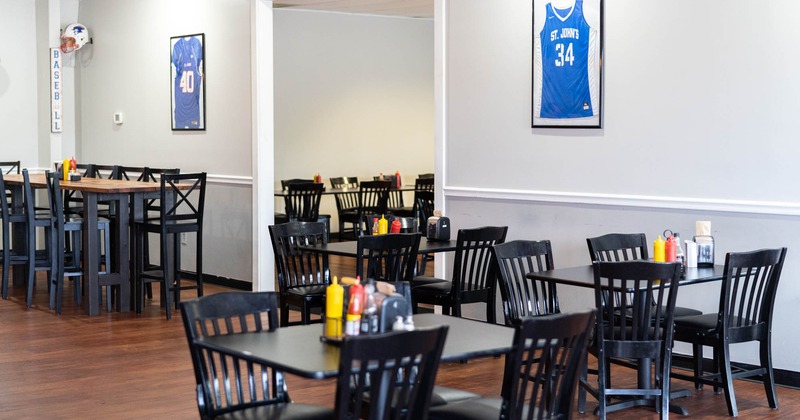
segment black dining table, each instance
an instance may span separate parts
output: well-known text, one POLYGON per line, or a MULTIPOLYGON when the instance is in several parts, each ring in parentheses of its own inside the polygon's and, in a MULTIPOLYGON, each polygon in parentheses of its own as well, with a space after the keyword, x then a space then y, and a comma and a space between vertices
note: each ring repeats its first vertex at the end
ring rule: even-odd
MULTIPOLYGON (((338 373, 340 354, 340 344, 322 341, 323 326, 319 324, 306 325, 280 328, 273 331, 201 337, 195 342, 198 346, 214 351, 236 356, 253 362, 267 365, 278 370, 311 379, 321 379, 337 377, 338 373)), ((414 314, 413 319, 415 328, 424 328, 445 325, 449 327, 441 359, 443 361, 461 361, 481 357, 502 355, 511 351, 514 334, 514 329, 503 325, 495 324, 438 314, 414 314)))
MULTIPOLYGON (((311 250, 330 255, 358 258, 357 247, 357 241, 344 241, 342 242, 334 242, 326 244, 319 244, 311 246, 301 246, 300 249, 311 250)), ((440 241, 428 240, 426 237, 421 237, 418 253, 424 256, 435 253, 442 252, 451 252, 456 250, 456 240, 440 241)))
MULTIPOLYGON (((531 279, 541 281, 549 281, 560 284, 588 288, 595 288, 593 265, 584 265, 537 272, 530 272, 526 276, 531 279)), ((698 284, 722 280, 724 273, 724 265, 715 265, 700 267, 686 267, 679 282, 681 288, 687 285, 698 284)), ((640 364, 637 372, 638 378, 638 387, 642 389, 649 388, 651 371, 649 360, 643 360, 640 364)), ((685 390, 671 391, 671 398, 687 396, 691 395, 691 391, 685 390)), ((670 411, 687 414, 686 410, 676 405, 670 405, 670 411)), ((636 292, 634 291, 617 290, 625 292, 636 292)))

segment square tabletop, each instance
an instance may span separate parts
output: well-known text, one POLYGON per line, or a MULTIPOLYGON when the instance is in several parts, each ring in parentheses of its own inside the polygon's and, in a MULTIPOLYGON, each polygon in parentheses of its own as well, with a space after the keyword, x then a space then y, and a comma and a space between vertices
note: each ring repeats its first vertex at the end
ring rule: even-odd
MULTIPOLYGON (((203 337, 197 340, 198 345, 212 350, 234 355, 251 361, 268 365, 276 369, 303 377, 315 379, 333 378, 338 375, 340 348, 338 344, 322 342, 323 323, 307 325, 279 328, 270 332, 249 333, 203 337)), ((495 324, 438 314, 417 314, 413 316, 415 327, 422 328, 449 325, 441 361, 457 361, 480 357, 506 354, 511 351, 514 334, 514 329, 503 325, 495 324)))

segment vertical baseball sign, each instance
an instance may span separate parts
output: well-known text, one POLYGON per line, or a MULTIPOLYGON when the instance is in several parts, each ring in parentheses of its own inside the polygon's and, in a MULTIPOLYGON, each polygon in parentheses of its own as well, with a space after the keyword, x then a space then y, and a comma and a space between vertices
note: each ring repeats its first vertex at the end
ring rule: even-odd
POLYGON ((61 59, 61 52, 59 48, 50 48, 50 64, 51 72, 50 76, 51 92, 51 132, 56 133, 62 132, 62 112, 61 59))

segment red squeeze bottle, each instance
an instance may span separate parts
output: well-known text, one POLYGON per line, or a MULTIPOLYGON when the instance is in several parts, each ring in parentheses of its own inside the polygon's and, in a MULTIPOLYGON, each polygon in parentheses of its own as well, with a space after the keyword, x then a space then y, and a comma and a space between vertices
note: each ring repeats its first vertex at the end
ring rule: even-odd
POLYGON ((395 218, 391 224, 390 233, 400 233, 401 228, 401 224, 397 218, 395 218))
POLYGON ((361 324, 361 314, 363 310, 364 294, 364 288, 361 286, 359 278, 356 283, 350 287, 349 291, 350 293, 350 300, 347 310, 345 326, 345 335, 359 335, 361 324))
POLYGON ((669 236, 665 244, 665 262, 676 262, 676 255, 677 251, 676 248, 676 244, 674 236, 669 236))
POLYGON ((401 188, 401 177, 398 169, 395 174, 396 188, 401 188))

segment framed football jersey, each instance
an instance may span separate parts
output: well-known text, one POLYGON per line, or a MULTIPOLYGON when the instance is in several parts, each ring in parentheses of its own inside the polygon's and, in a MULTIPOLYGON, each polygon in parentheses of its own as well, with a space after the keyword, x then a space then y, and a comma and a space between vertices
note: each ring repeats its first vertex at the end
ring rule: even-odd
POLYGON ((196 34, 170 37, 171 71, 171 130, 205 130, 206 126, 205 119, 205 85, 204 62, 205 58, 204 43, 204 34, 196 34))
POLYGON ((568 127, 601 128, 602 94, 603 0, 532 0, 533 11, 532 40, 533 51, 532 80, 532 127, 568 127))

